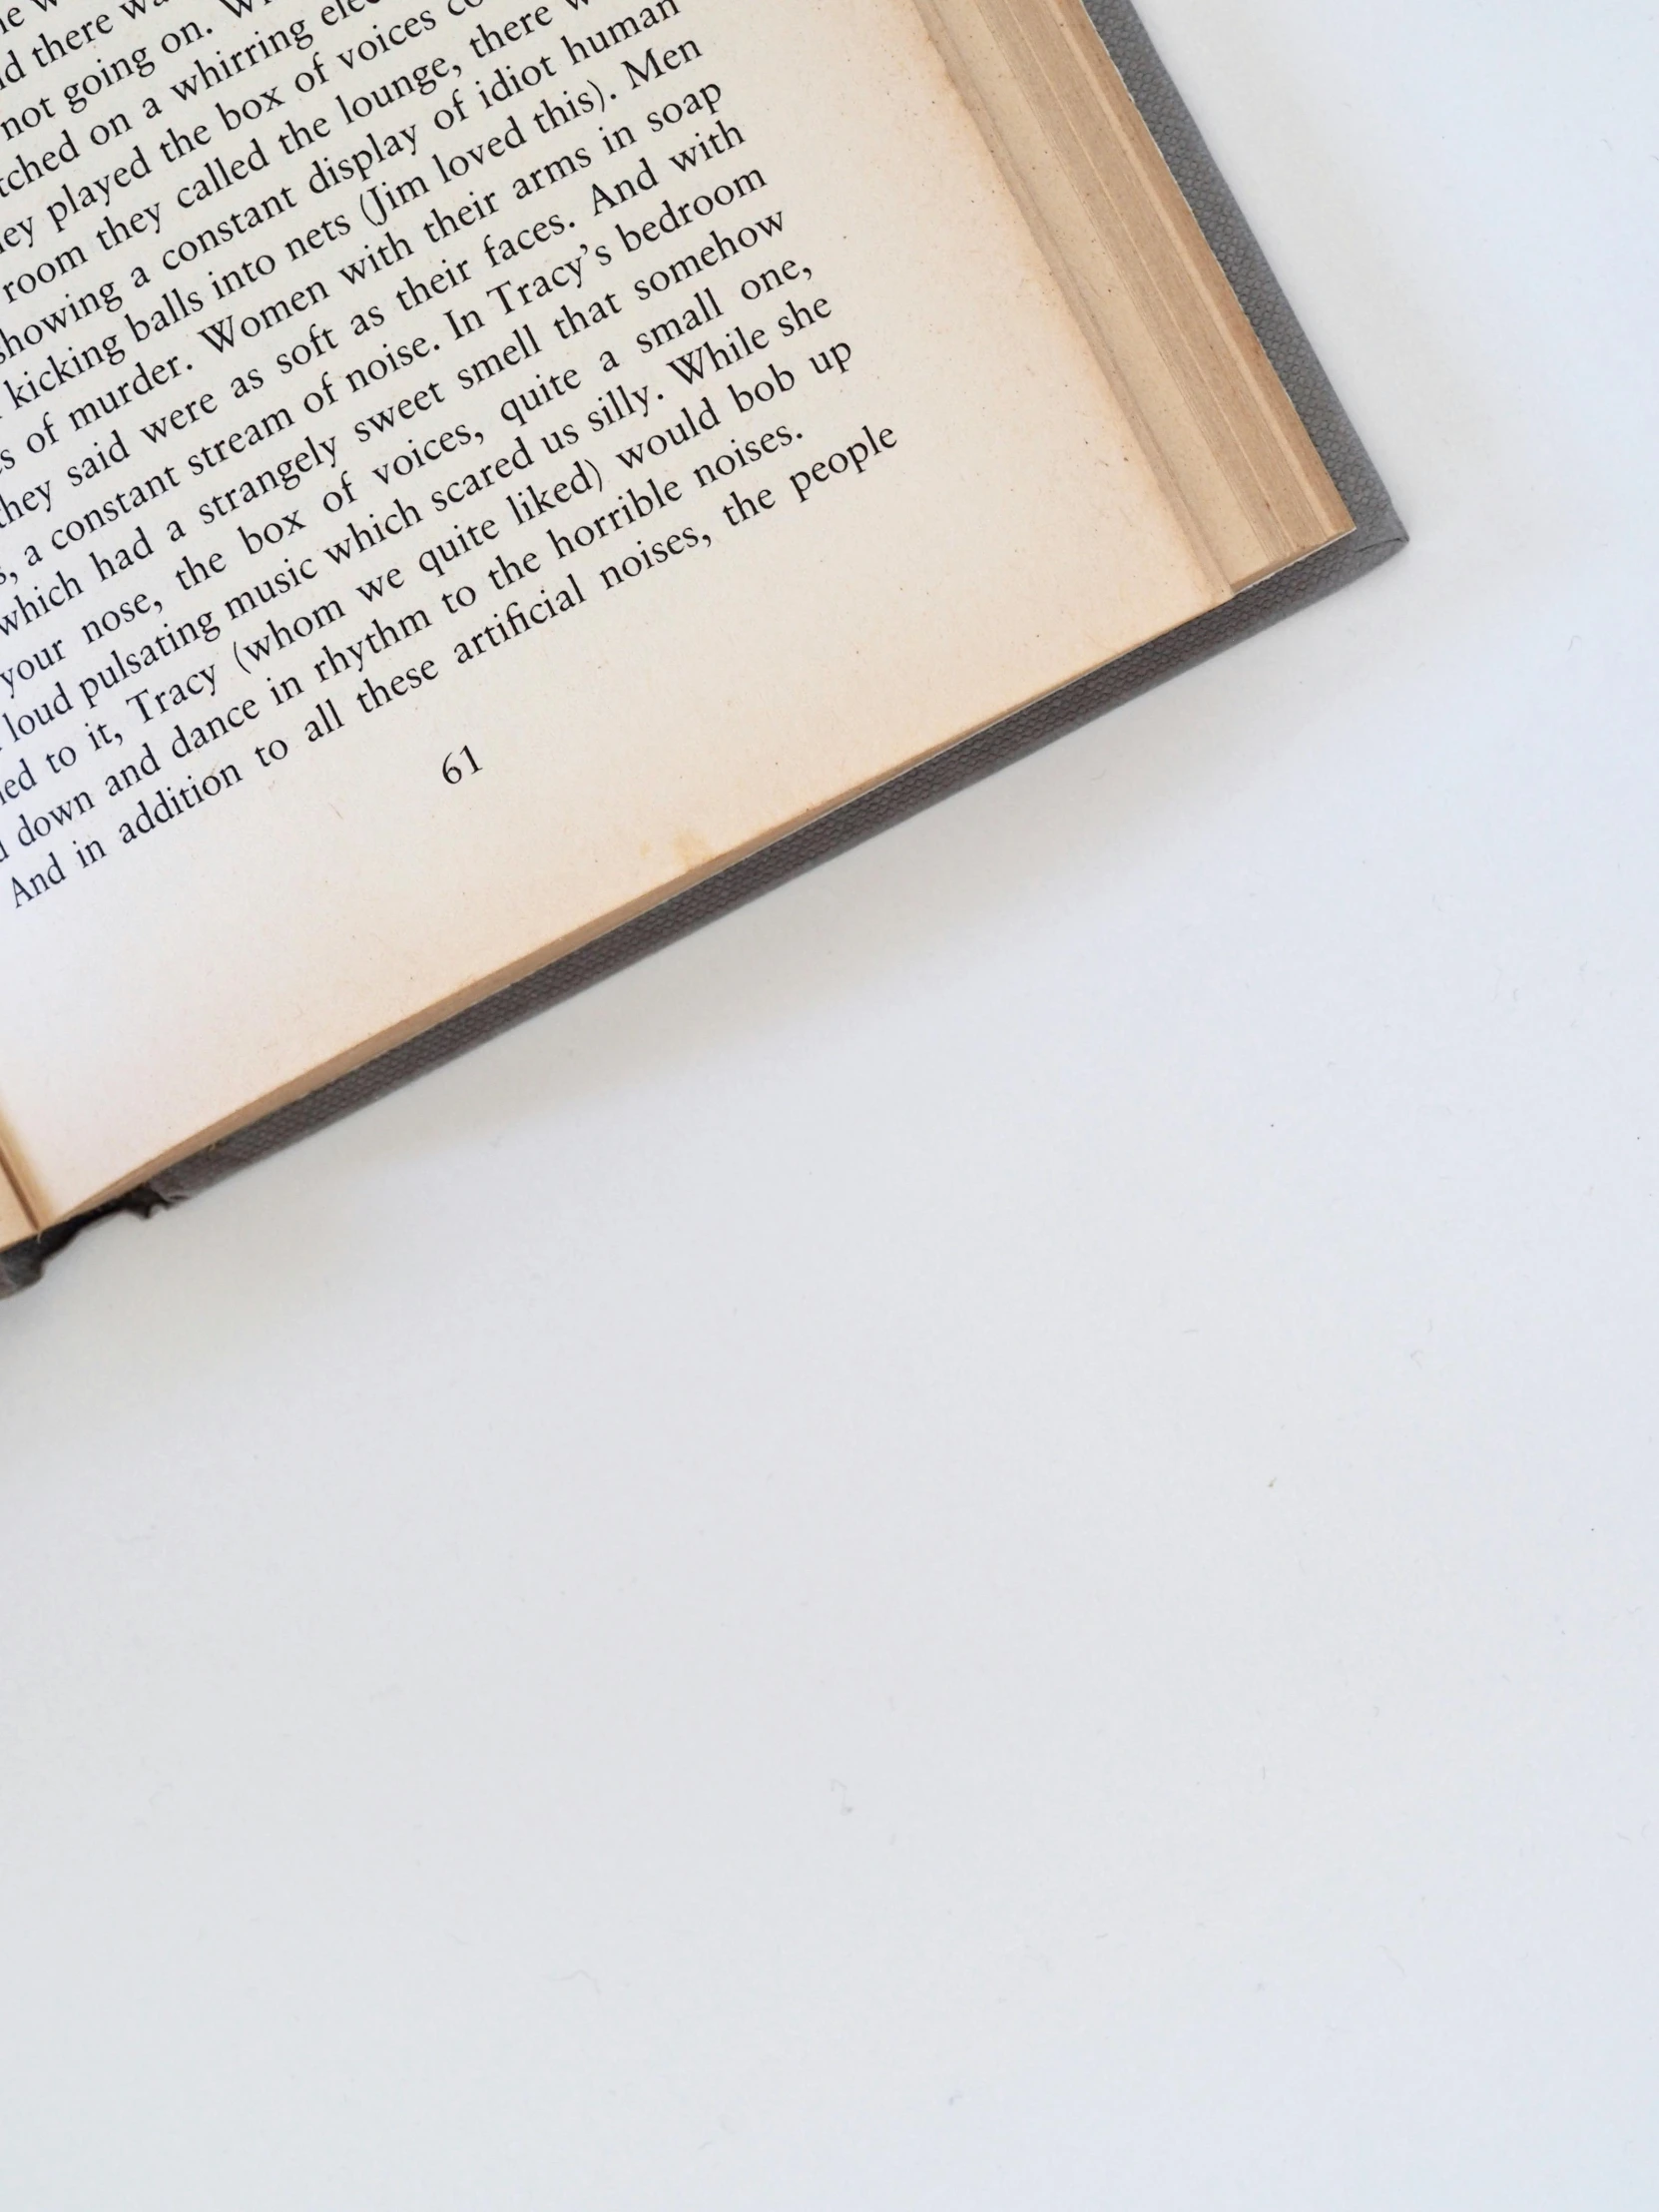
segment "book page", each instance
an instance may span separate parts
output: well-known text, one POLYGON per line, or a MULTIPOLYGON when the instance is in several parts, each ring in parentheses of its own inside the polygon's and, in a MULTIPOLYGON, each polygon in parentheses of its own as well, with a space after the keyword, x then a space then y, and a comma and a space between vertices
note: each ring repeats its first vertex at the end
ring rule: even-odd
POLYGON ((1245 587, 1351 532, 1352 517, 1081 0, 917 0, 917 5, 1083 328, 1188 531, 1234 589, 1245 587))
POLYGON ((0 15, 0 1146, 37 1221, 61 1217, 1227 595, 1212 563, 1194 550, 910 0, 332 0, 296 11, 284 0, 18 0, 0 15))
POLYGON ((4 1170, 0 1168, 0 1251, 30 1238, 34 1233, 34 1225, 4 1170))

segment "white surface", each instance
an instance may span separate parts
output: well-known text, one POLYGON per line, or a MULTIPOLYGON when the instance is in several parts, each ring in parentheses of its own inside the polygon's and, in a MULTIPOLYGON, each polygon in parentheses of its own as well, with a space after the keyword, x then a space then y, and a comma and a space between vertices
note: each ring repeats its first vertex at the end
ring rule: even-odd
POLYGON ((167 1221, 101 1231, 0 1318, 0 2206, 20 2212, 1027 2211, 1650 2208, 1659 2197, 1659 1599, 1654 546, 1659 499, 1659 35, 1647 2, 1151 0, 1148 14, 1418 537, 1408 558, 1367 585, 167 1221))

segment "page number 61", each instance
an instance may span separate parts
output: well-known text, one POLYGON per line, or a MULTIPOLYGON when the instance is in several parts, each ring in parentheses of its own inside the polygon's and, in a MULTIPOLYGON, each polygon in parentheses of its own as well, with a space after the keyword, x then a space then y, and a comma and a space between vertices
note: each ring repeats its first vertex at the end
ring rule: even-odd
POLYGON ((442 777, 446 785, 456 786, 462 783, 468 776, 480 773, 480 765, 470 747, 463 747, 445 758, 442 767, 442 777))

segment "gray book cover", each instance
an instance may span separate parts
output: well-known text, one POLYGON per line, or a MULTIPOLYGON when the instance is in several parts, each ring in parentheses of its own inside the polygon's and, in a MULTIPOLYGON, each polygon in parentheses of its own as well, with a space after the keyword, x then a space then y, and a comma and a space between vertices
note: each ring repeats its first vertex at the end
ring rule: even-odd
POLYGON ((1227 648, 1364 576, 1403 547, 1407 535, 1269 266, 1129 0, 1084 0, 1091 16, 1356 522, 1353 535, 882 786, 332 1083, 184 1161, 113 1203, 0 1254, 0 1298, 36 1282, 46 1262, 91 1224, 116 1212, 150 1214, 181 1202, 686 934, 1227 648))

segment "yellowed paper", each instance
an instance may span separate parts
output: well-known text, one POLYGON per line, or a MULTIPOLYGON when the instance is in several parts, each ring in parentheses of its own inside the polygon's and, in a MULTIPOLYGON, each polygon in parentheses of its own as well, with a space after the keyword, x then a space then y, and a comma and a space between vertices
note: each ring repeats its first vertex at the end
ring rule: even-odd
POLYGON ((1220 576, 1238 590, 1348 533, 1353 525, 1340 494, 1080 0, 916 0, 931 31, 1133 425, 1195 543, 1208 549, 1220 576))
POLYGON ((0 215, 37 226, 0 266, 44 268, 56 235, 89 256, 43 285, 47 301, 120 296, 43 335, 33 293, 1 311, 0 409, 15 465, 0 476, 1 618, 34 607, 0 676, 0 766, 11 778, 0 823, 0 1105, 34 1204, 56 1218, 427 1018, 1216 601, 1221 589, 1194 553, 909 0, 697 0, 514 10, 453 0, 394 52, 370 16, 280 46, 284 14, 227 20, 152 68, 163 113, 145 121, 141 79, 112 78, 67 125, 76 159, 9 188, 0 215), (81 208, 64 200, 135 162, 148 173, 81 208), (220 228, 287 193, 291 202, 217 244, 220 228), (120 113, 132 127, 95 150, 91 125, 120 113), (37 639, 63 651, 25 677, 37 639))
POLYGON ((0 1168, 0 1252, 35 1235, 34 1225, 10 1183, 4 1170, 0 1168))

